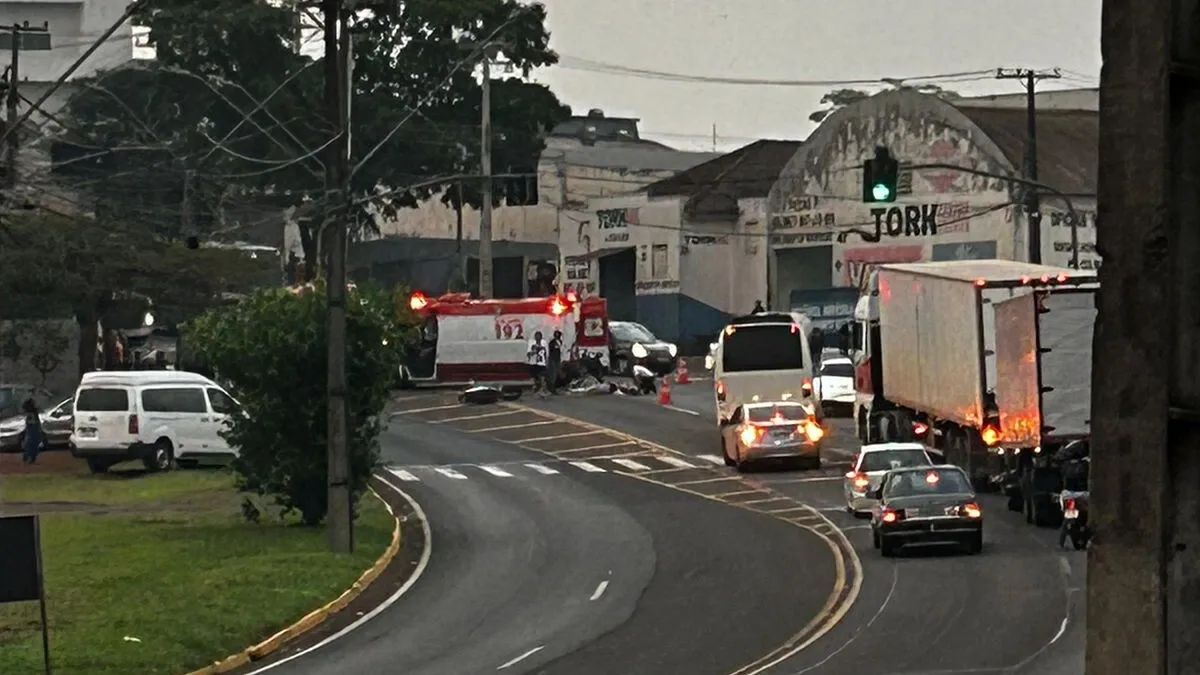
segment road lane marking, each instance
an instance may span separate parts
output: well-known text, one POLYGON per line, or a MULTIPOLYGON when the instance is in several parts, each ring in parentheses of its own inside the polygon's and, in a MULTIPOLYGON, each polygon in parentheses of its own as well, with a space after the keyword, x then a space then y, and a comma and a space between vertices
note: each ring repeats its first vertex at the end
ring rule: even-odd
POLYGON ((766 491, 757 489, 746 490, 724 493, 713 495, 716 499, 723 499, 740 495, 761 494, 770 494, 766 491))
POLYGON ((781 502, 794 503, 794 500, 788 497, 770 497, 772 498, 742 502, 739 504, 743 506, 759 505, 772 502, 781 501, 781 502))
POLYGON ((553 440, 578 437, 598 434, 604 432, 592 431, 586 431, 582 432, 576 432, 546 436, 522 439, 513 442, 513 443, 520 444, 553 440))
POLYGON ((446 405, 422 408, 404 410, 392 412, 390 416, 406 415, 454 409, 466 407, 463 404, 453 404, 449 405, 446 405))
POLYGON ((526 467, 544 475, 554 475, 559 473, 558 471, 550 467, 540 464, 525 464, 526 467))
POLYGON ((630 459, 625 459, 618 458, 611 460, 614 463, 631 470, 636 471, 649 471, 650 467, 630 459))
POLYGON ((591 601, 595 601, 599 599, 605 592, 609 584, 609 580, 604 580, 606 581, 601 581, 594 591, 589 599, 591 601))
POLYGON ((793 484, 800 483, 823 482, 838 481, 845 480, 844 474, 835 476, 821 476, 787 479, 771 479, 763 482, 771 484, 793 484))
POLYGON ((543 451, 560 454, 577 453, 597 450, 636 444, 629 441, 622 441, 622 442, 602 444, 598 445, 588 446, 580 448, 574 448, 557 451, 543 451))
MULTIPOLYGON (((396 493, 408 504, 422 531, 424 546, 415 568, 406 581, 393 593, 377 606, 373 608, 339 631, 310 646, 274 662, 248 672, 246 675, 259 675, 300 658, 321 649, 359 629, 377 616, 388 610, 400 600, 417 582, 422 577, 429 565, 432 553, 432 531, 426 514, 417 502, 410 496, 378 474, 377 479, 396 493)), ((384 503, 390 513, 395 514, 390 504, 384 503)))
POLYGON ((726 481, 742 482, 737 476, 722 476, 718 477, 673 483, 674 485, 685 486, 714 483, 726 481))
POLYGON ((725 462, 723 458, 716 455, 705 454, 703 455, 699 455, 698 458, 719 466, 724 466, 725 462))
POLYGON ((513 477, 513 474, 493 466, 484 465, 479 467, 491 475, 504 478, 509 477, 513 477))
POLYGON ((503 416, 509 416, 519 414, 519 411, 507 411, 505 412, 496 412, 447 418, 444 419, 434 420, 434 423, 440 424, 444 423, 464 421, 503 416))
POLYGON ((606 472, 606 470, 588 462, 582 461, 573 461, 568 463, 586 472, 597 473, 606 472))
POLYGON ((401 480, 408 482, 420 482, 420 480, 417 476, 406 470, 396 469, 389 469, 389 472, 401 480))
POLYGON ((654 455, 655 459, 663 463, 677 468, 688 469, 697 468, 695 465, 678 458, 666 455, 654 455))
POLYGON ((669 404, 665 404, 661 406, 666 409, 695 416, 700 416, 700 413, 696 411, 676 406, 669 404))
POLYGON ((498 667, 497 670, 504 670, 518 663, 544 649, 544 646, 539 646, 532 649, 498 667))
POLYGON ((499 426, 473 430, 467 430, 471 433, 482 433, 507 430, 529 427, 534 426, 539 426, 560 423, 556 420, 548 420, 550 421, 530 422, 520 424, 499 426))
POLYGON ((467 476, 451 468, 440 467, 435 469, 436 472, 449 478, 461 480, 466 480, 467 476))

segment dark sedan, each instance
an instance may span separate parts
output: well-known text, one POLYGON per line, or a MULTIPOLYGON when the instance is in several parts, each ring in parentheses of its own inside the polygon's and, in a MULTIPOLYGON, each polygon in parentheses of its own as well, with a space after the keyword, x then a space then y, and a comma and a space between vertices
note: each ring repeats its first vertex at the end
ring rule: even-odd
POLYGON ((677 345, 659 339, 643 325, 634 322, 610 321, 610 362, 613 372, 620 374, 631 374, 634 365, 642 365, 658 375, 670 374, 676 367, 677 345))
POLYGON ((983 522, 982 513, 969 479, 959 467, 947 465, 898 468, 889 471, 871 496, 879 502, 873 509, 871 525, 874 545, 886 557, 892 556, 902 547, 937 544, 955 544, 964 547, 970 555, 983 551, 983 522))

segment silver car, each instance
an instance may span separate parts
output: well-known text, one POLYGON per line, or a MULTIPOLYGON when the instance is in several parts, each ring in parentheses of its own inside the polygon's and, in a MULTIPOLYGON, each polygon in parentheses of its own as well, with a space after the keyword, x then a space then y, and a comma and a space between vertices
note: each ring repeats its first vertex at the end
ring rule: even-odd
POLYGON ((926 447, 918 443, 897 442, 865 445, 861 448, 844 480, 844 495, 847 512, 859 517, 869 516, 877 501, 870 496, 871 492, 878 488, 885 474, 890 470, 908 467, 934 465, 926 447))
POLYGON ((771 461, 799 462, 811 469, 820 469, 820 446, 826 432, 811 406, 796 402, 755 402, 742 405, 735 409, 728 423, 721 428, 723 457, 726 465, 733 466, 741 473, 752 463, 771 461))
MULTIPOLYGON (((47 448, 67 447, 73 428, 73 397, 60 402, 52 408, 41 413, 42 426, 45 437, 45 444, 47 448)), ((21 452, 25 426, 24 415, 16 415, 0 421, 0 452, 9 453, 21 452)))

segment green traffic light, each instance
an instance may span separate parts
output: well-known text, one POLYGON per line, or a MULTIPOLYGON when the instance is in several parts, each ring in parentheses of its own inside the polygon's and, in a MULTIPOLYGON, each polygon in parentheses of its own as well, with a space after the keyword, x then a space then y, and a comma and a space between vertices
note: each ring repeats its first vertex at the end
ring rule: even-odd
POLYGON ((890 188, 886 184, 878 183, 872 187, 872 195, 876 201, 886 201, 889 199, 891 192, 890 188))

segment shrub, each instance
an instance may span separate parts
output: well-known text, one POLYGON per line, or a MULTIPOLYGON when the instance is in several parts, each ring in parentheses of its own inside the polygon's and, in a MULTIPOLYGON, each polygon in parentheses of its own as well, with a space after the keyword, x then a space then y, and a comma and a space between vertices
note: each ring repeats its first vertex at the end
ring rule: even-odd
MULTIPOLYGON (((259 291, 230 306, 217 309, 198 317, 186 327, 185 343, 222 379, 242 406, 222 435, 240 453, 234 464, 240 490, 270 498, 287 513, 298 511, 304 524, 316 526, 327 513, 327 357, 326 300, 323 285, 318 284, 299 293, 284 288, 259 291)), ((400 361, 398 348, 412 323, 399 321, 392 294, 358 286, 347 297, 347 408, 349 420, 350 480, 355 506, 379 460, 378 438, 382 424, 378 417, 388 400, 391 383, 400 361)))

